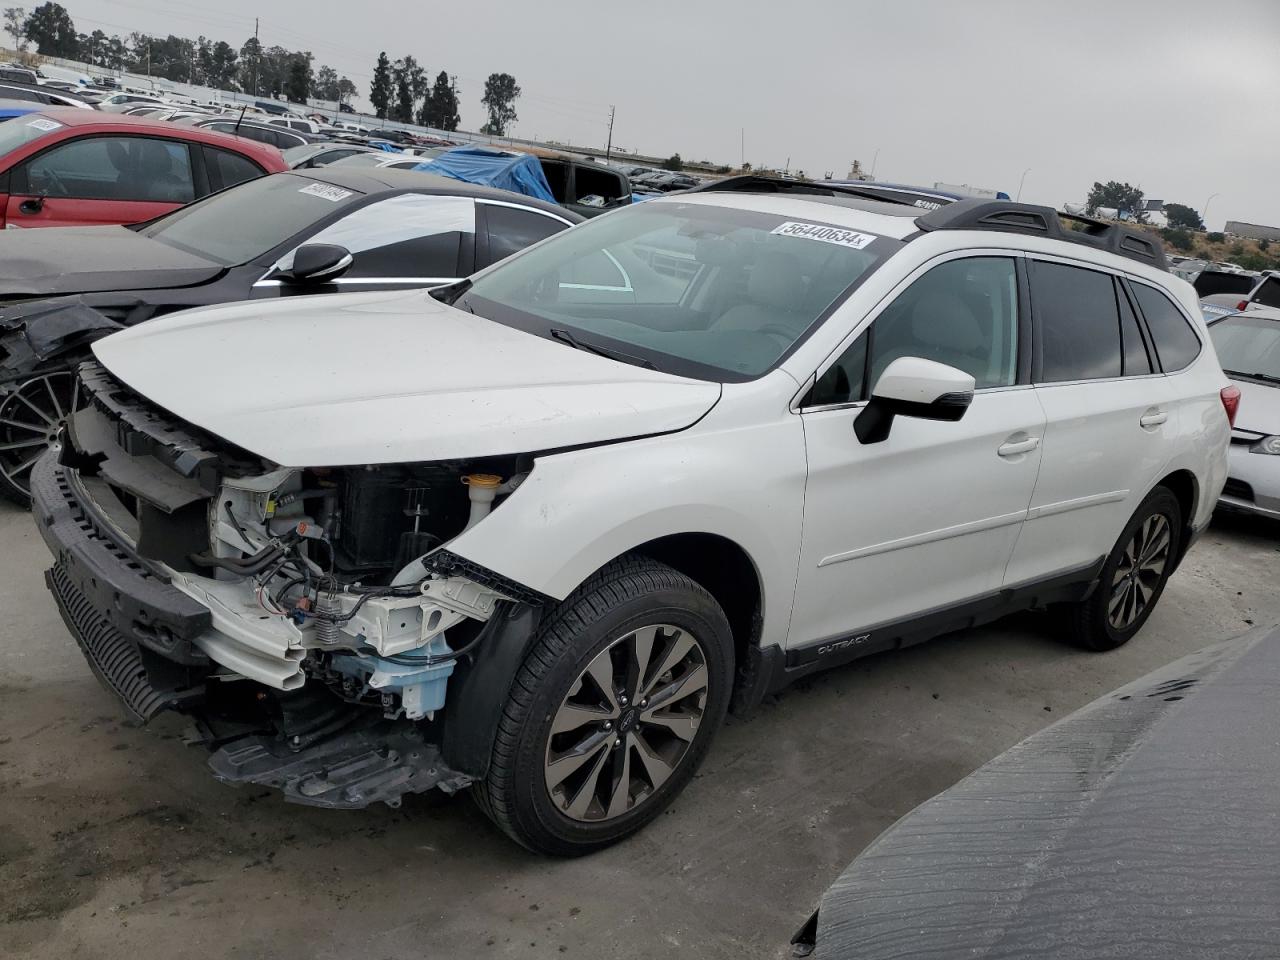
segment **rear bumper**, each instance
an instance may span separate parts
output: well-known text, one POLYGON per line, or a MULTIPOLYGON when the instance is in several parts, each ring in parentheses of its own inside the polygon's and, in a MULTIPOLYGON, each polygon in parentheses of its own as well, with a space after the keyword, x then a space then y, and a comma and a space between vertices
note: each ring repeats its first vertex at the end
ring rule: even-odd
POLYGON ((187 692, 209 671, 210 661, 192 640, 210 627, 210 611, 182 593, 116 534, 82 491, 74 474, 58 463, 53 450, 36 463, 31 476, 32 510, 35 522, 55 560, 45 577, 62 617, 95 673, 137 719, 149 719, 161 710, 180 707, 187 692))

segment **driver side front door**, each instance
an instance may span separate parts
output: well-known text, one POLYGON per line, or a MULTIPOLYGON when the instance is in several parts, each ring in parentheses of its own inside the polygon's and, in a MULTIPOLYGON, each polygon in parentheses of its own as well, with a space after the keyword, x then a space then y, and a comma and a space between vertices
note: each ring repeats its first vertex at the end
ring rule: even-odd
POLYGON ((904 622, 998 592, 1037 478, 1045 416, 1029 383, 1015 257, 967 256, 936 262, 913 278, 827 369, 822 370, 801 411, 808 461, 801 559, 788 647, 788 665, 835 661, 902 643, 904 622), (976 377, 975 395, 963 418, 955 423, 898 416, 885 441, 862 444, 852 424, 887 364, 903 356, 921 357, 954 366, 976 377))

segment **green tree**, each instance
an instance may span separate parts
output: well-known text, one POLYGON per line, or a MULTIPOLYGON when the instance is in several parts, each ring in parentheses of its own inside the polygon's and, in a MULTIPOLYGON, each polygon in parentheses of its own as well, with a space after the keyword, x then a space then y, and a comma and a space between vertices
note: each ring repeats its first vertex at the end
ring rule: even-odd
POLYGON ((1210 244, 1220 244, 1225 242, 1225 235, 1221 232, 1211 232, 1207 234, 1206 239, 1210 244))
POLYGON ((1144 210, 1144 195, 1142 190, 1125 182, 1109 181, 1107 183, 1095 182, 1086 199, 1086 213, 1092 216, 1101 208, 1115 208, 1123 218, 1126 213, 1137 222, 1143 223, 1147 220, 1144 210))
POLYGON ((1184 228, 1191 230, 1204 230, 1204 224, 1198 212, 1189 206, 1177 203, 1169 203, 1164 205, 1169 227, 1184 228))
POLYGON ((375 110, 376 116, 380 119, 386 119, 391 104, 392 90, 391 64, 384 50, 379 54, 374 70, 370 95, 370 100, 375 110))
POLYGON ((224 41, 217 41, 209 46, 207 50, 202 48, 200 55, 201 73, 208 85, 225 90, 234 89, 238 57, 236 50, 224 41))
POLYGON ((343 76, 339 79, 337 87, 338 95, 337 100, 342 103, 349 103, 358 94, 358 88, 347 76, 343 76))
POLYGON ((1267 251, 1270 245, 1270 240, 1264 237, 1257 241, 1257 245, 1259 249, 1264 252, 1267 251))
POLYGON ((242 90, 253 95, 258 95, 259 87, 258 79, 261 65, 263 48, 257 37, 249 37, 239 50, 239 82, 242 90))
POLYGON ((445 71, 440 71, 430 92, 426 97, 418 119, 421 125, 448 131, 456 130, 460 122, 457 93, 445 71))
POLYGON ((13 47, 15 51, 21 51, 26 49, 25 25, 27 17, 27 10, 22 7, 3 8, 4 30, 13 37, 13 47))
POLYGON ((510 126, 518 117, 515 107, 515 101, 521 96, 521 90, 513 76, 506 73, 494 73, 487 78, 481 103, 488 109, 487 132, 495 136, 505 136, 510 126))
POLYGON ((327 65, 322 65, 314 73, 311 92, 312 96, 322 100, 335 101, 339 100, 338 85, 338 74, 333 68, 327 65))
POLYGON ((310 54, 304 53, 294 54, 290 64, 284 92, 289 101, 300 104, 306 104, 312 84, 312 72, 310 64, 310 54))
POLYGON ((662 165, 663 169, 671 171, 679 171, 683 170, 683 161, 679 154, 677 152, 665 160, 662 165))
POLYGON ((1183 251, 1189 251, 1194 247, 1193 238, 1191 232, 1185 228, 1180 227, 1178 228, 1167 228, 1161 231, 1161 235, 1165 241, 1177 249, 1183 251))
POLYGON ((50 0, 33 10, 24 23, 24 34, 27 40, 37 45, 37 52, 44 55, 74 59, 79 53, 79 39, 73 22, 67 10, 59 4, 50 0))

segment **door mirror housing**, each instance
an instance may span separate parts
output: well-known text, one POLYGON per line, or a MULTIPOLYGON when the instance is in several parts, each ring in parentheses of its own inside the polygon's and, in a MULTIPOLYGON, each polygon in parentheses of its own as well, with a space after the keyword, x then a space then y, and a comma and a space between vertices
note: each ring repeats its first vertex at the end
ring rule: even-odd
POLYGON ((325 282, 335 279, 349 268, 353 261, 352 255, 346 248, 339 245, 318 243, 301 245, 295 252, 291 269, 285 272, 281 278, 287 281, 296 283, 325 282))
POLYGON ((874 386, 869 404, 854 419, 854 430, 859 441, 864 444, 883 442, 888 436, 896 415, 943 421, 958 421, 963 417, 972 400, 975 387, 975 377, 954 367, 918 357, 900 357, 890 363, 874 386))

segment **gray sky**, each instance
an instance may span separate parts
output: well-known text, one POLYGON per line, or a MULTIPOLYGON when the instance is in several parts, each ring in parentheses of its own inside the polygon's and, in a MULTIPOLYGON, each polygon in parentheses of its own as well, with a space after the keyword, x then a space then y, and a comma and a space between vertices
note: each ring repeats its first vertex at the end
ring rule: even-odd
POLYGON ((617 105, 614 144, 650 153, 737 164, 743 129, 747 161, 842 176, 856 157, 880 179, 919 184, 966 183, 1015 193, 1025 168, 1024 200, 1053 204, 1083 199, 1094 179, 1139 183, 1148 197, 1202 206, 1216 192, 1207 220, 1216 229, 1228 218, 1280 225, 1280 132, 1275 104, 1280 94, 1280 0, 816 0, 782 3, 753 0, 646 0, 642 2, 492 0, 482 3, 304 0, 218 0, 62 0, 81 31, 173 33, 244 43, 260 15, 262 43, 308 50, 367 90, 375 57, 384 48, 391 59, 411 53, 433 75, 442 69, 458 76, 463 126, 473 130, 483 122, 482 83, 490 72, 509 71, 523 88, 516 135, 604 145, 609 104, 617 105))

